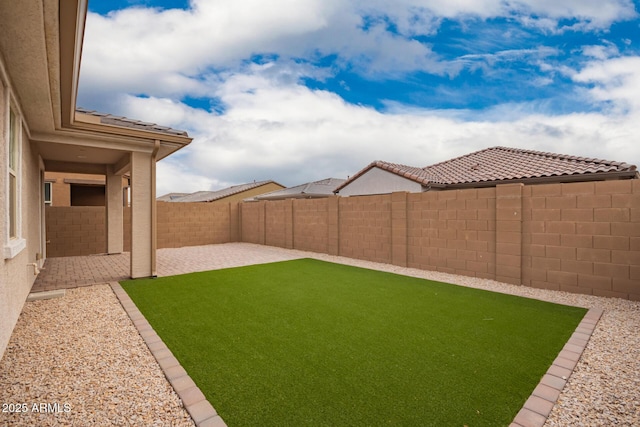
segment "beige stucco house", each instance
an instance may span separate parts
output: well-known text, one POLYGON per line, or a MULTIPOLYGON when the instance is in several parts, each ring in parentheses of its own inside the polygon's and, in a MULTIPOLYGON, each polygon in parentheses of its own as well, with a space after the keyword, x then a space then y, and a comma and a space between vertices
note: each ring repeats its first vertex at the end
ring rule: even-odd
POLYGON ((156 242, 155 219, 155 180, 156 162, 188 144, 191 140, 186 133, 154 125, 79 109, 75 106, 87 5, 87 0, 42 0, 38 1, 0 1, 0 144, 0 243, 3 260, 0 266, 0 357, 3 352, 39 269, 46 258, 44 183, 45 172, 81 173, 104 176, 106 188, 107 236, 107 249, 109 253, 123 252, 122 180, 125 173, 131 177, 132 240, 130 274, 133 278, 155 276, 155 252, 156 242))

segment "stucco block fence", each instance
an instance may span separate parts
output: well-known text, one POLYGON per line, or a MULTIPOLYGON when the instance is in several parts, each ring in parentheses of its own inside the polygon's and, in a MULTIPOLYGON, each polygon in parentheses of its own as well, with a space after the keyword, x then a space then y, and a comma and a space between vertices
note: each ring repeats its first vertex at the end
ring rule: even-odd
MULTIPOLYGON (((640 300, 640 180, 536 185, 507 184, 489 188, 351 197, 331 197, 326 199, 269 201, 223 204, 158 202, 158 248, 176 247, 233 242, 245 242, 324 253, 403 266, 493 279, 513 284, 636 300, 640 300)), ((104 208, 48 207, 47 214, 48 257, 104 253, 104 208)), ((130 215, 125 209, 125 251, 129 246, 130 215)))

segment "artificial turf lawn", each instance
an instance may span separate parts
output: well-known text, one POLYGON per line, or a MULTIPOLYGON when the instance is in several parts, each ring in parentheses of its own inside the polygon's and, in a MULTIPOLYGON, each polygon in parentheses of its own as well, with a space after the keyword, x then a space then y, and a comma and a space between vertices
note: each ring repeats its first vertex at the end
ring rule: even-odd
POLYGON ((509 425, 583 317, 587 310, 311 259, 305 259, 122 283, 125 290, 229 426, 378 425, 488 426, 509 425))

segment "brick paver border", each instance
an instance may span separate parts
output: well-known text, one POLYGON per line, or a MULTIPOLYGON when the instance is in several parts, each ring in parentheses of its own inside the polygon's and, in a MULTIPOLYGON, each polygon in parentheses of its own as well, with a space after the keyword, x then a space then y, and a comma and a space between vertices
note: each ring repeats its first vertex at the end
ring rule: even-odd
POLYGON ((561 392, 577 364, 589 341, 604 310, 599 309, 590 309, 584 317, 549 369, 515 418, 510 427, 542 427, 546 422, 561 392))
MULTIPOLYGON (((603 309, 595 309, 591 308, 586 314, 568 341, 558 355, 513 421, 509 427, 543 427, 547 420, 560 394, 582 355, 603 313, 603 309)), ((198 427, 222 427, 226 424, 164 343, 138 309, 119 283, 111 282, 110 284, 116 296, 138 330, 141 336, 158 362, 168 380, 173 387, 198 427)))
POLYGON ((117 298, 137 329, 140 335, 157 361, 167 379, 178 395, 186 409, 198 427, 226 427, 226 424, 205 396, 154 330, 118 282, 111 282, 110 285, 117 298))

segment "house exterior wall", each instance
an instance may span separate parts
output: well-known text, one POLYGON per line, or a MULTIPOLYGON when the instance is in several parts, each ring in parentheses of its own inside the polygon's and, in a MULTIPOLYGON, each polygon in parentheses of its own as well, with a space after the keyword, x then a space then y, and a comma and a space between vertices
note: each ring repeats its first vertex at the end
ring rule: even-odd
MULTIPOLYGON (((21 135, 21 160, 19 173, 21 181, 21 206, 18 213, 20 217, 20 237, 26 240, 26 246, 11 258, 4 258, 0 266, 0 356, 4 352, 12 331, 35 279, 34 268, 29 264, 37 262, 37 257, 42 256, 41 241, 41 222, 40 218, 41 206, 40 174, 39 159, 36 153, 32 149, 27 133, 24 129, 21 135)), ((10 96, 10 91, 7 83, 0 77, 0 173, 2 177, 0 189, 0 217, 2 225, 0 229, 0 241, 4 247, 8 237, 8 186, 7 182, 8 166, 8 100, 10 96)))
POLYGON ((413 193, 418 193, 423 191, 422 186, 415 182, 379 168, 373 167, 362 175, 344 187, 339 191, 339 195, 343 197, 361 195, 390 194, 396 192, 405 191, 413 193))

